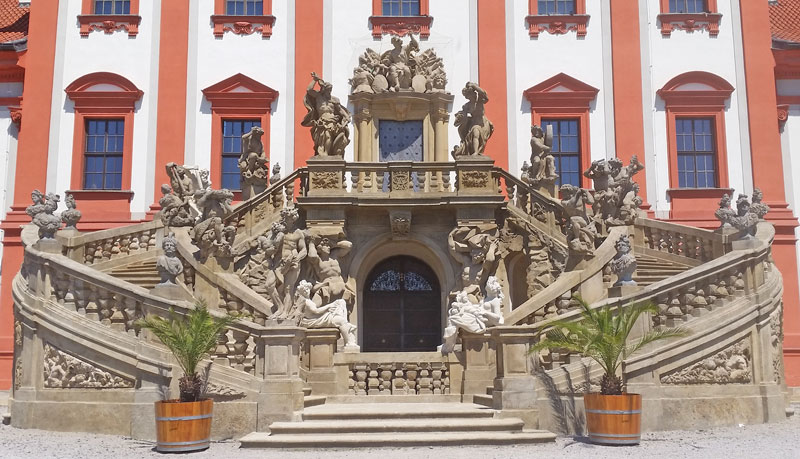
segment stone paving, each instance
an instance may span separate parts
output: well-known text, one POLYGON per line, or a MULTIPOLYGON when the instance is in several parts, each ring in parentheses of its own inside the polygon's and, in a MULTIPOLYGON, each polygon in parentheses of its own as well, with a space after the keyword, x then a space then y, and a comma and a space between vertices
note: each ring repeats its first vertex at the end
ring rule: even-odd
MULTIPOLYGON (((237 441, 214 442, 209 450, 189 455, 192 459, 209 457, 222 458, 298 459, 303 458, 327 459, 379 457, 383 459, 397 458, 434 459, 468 457, 481 459, 543 457, 576 458, 717 458, 732 459, 745 458, 794 459, 800 457, 800 405, 794 405, 798 414, 778 423, 727 427, 702 430, 645 433, 640 447, 605 447, 589 444, 579 438, 561 437, 554 443, 542 445, 529 445, 494 447, 390 448, 358 451, 344 450, 318 450, 296 451, 270 450, 239 450, 237 441)), ((35 430, 26 430, 0 425, 0 458, 68 458, 111 457, 121 459, 164 456, 154 451, 152 443, 116 436, 72 433, 58 433, 35 430)))

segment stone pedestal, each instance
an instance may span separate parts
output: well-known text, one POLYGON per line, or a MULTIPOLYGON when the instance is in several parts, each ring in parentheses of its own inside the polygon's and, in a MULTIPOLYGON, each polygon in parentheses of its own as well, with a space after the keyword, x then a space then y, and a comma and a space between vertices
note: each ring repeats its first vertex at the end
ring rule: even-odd
POLYGON ((157 284, 154 288, 149 291, 150 294, 171 300, 182 301, 193 301, 192 295, 185 289, 181 286, 176 284, 170 284, 166 283, 164 284, 157 284))
POLYGON ((635 284, 625 284, 617 286, 610 287, 608 290, 608 298, 623 297, 632 294, 640 290, 643 287, 641 287, 634 283, 635 284))
POLYGON ((522 418, 525 422, 525 428, 530 429, 538 428, 538 412, 536 408, 536 401, 535 380, 532 375, 533 365, 529 351, 530 345, 534 342, 536 335, 535 329, 527 327, 496 327, 491 330, 491 335, 496 347, 496 360, 497 369, 493 393, 493 408, 501 411, 503 416, 512 416, 522 418))
POLYGON ((242 183, 242 200, 245 201, 265 191, 267 187, 267 182, 265 178, 262 182, 256 182, 242 183))
POLYGON ((48 239, 40 239, 33 245, 33 249, 48 253, 61 254, 62 252, 62 244, 55 239, 46 238, 48 239))
POLYGON ((337 388, 333 357, 336 349, 339 332, 336 328, 325 328, 321 329, 305 329, 304 354, 306 358, 304 365, 308 385, 312 390, 312 394, 335 394, 337 388))
POLYGON ((305 329, 293 326, 269 328, 263 331, 256 339, 256 377, 264 378, 259 387, 259 394, 257 398, 258 406, 257 431, 266 431, 271 423, 277 421, 289 421, 298 420, 302 411, 304 398, 303 390, 304 384, 300 376, 300 356, 302 341, 305 335, 305 329))
POLYGON ((459 194, 485 194, 498 192, 498 184, 493 174, 494 160, 487 156, 481 155, 474 156, 463 156, 457 157, 455 163, 458 191, 459 194))
POLYGON ((345 169, 346 161, 341 157, 325 157, 315 156, 307 160, 308 176, 308 196, 316 196, 323 195, 340 194, 345 187, 345 169))
POLYGON ((490 333, 480 334, 475 334, 462 331, 461 339, 462 341, 462 349, 465 357, 465 361, 463 391, 464 395, 485 395, 487 388, 493 386, 496 373, 495 350, 490 333))

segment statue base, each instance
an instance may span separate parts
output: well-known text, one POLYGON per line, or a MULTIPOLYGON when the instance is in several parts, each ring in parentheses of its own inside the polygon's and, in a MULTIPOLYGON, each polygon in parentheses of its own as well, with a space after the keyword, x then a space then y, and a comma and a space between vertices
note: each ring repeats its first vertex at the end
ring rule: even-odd
POLYGON ((176 284, 164 283, 162 284, 157 284, 154 288, 149 291, 150 294, 170 300, 179 301, 194 301, 194 298, 182 287, 176 284))
POLYGON ((632 284, 625 284, 617 286, 610 287, 608 290, 608 297, 611 298, 624 297, 632 294, 639 291, 642 287, 638 286, 635 282, 632 284))
POLYGON ((266 190, 267 186, 266 178, 262 183, 242 183, 242 200, 245 201, 262 193, 266 190))
POLYGON ((62 254, 62 244, 55 239, 49 238, 44 239, 39 239, 33 246, 34 249, 47 253, 62 254))
POLYGON ((360 351, 360 346, 355 344, 344 345, 343 352, 346 353, 359 353, 360 351))

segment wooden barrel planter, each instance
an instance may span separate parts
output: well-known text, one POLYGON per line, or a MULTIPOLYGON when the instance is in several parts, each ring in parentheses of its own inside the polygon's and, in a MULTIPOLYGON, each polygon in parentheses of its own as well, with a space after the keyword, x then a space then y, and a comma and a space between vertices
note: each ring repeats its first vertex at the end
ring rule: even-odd
POLYGON ((588 435, 593 443, 609 445, 635 445, 640 443, 641 431, 641 394, 606 395, 595 393, 591 393, 584 396, 588 435))
POLYGON ((213 404, 211 399, 194 402, 181 402, 177 400, 168 400, 155 402, 157 441, 156 450, 160 452, 186 452, 207 449, 210 444, 210 438, 213 404))

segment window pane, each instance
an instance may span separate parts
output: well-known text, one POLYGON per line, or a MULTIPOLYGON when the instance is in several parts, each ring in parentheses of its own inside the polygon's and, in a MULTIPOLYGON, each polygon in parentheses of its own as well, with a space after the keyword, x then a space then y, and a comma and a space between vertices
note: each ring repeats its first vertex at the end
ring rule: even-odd
POLYGON ((576 186, 580 186, 581 176, 580 153, 579 120, 574 119, 550 120, 542 119, 542 127, 546 130, 548 125, 553 127, 553 142, 551 151, 555 159, 556 171, 559 175, 556 185, 567 184, 571 184, 576 186))
POLYGON ((122 154, 124 147, 124 120, 101 120, 96 119, 85 121, 86 139, 84 166, 84 189, 121 189, 122 175, 122 154))
POLYGON ((712 119, 704 118, 676 119, 676 141, 678 153, 677 163, 678 167, 678 187, 687 187, 710 188, 717 186, 715 157, 715 143, 713 135, 713 128, 712 119))
POLYGON ((238 166, 238 159, 242 151, 241 142, 241 136, 250 131, 252 127, 256 126, 261 127, 260 120, 223 120, 222 159, 222 187, 233 190, 241 190, 240 177, 240 172, 238 166))

